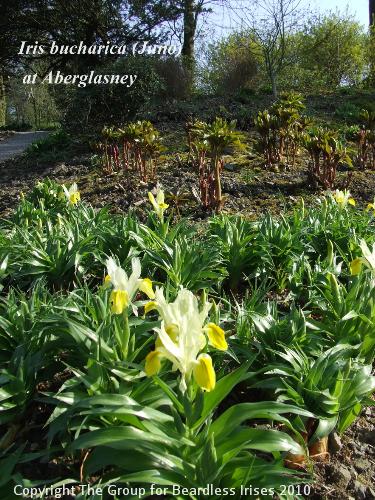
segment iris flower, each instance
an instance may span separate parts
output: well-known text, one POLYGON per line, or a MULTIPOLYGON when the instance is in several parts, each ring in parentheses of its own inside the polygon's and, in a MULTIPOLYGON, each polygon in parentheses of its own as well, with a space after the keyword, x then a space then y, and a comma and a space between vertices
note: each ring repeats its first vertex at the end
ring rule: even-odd
POLYGON ((145 371, 148 377, 158 374, 163 358, 171 361, 174 370, 179 370, 181 374, 180 390, 186 392, 187 385, 192 375, 199 386, 206 391, 211 391, 215 388, 216 377, 211 358, 208 354, 200 352, 206 347, 207 342, 217 349, 226 351, 228 347, 225 337, 224 331, 214 323, 209 323, 204 326, 211 304, 205 303, 200 311, 198 301, 191 291, 181 288, 174 302, 168 303, 164 297, 162 289, 157 288, 155 294, 155 301, 146 304, 145 313, 155 308, 159 313, 161 320, 161 328, 154 328, 158 335, 155 345, 155 349, 146 356, 145 371))
POLYGON ((73 183, 68 190, 65 185, 62 186, 66 197, 71 204, 73 205, 77 204, 80 200, 80 193, 78 190, 77 184, 73 183))
POLYGON ((113 258, 109 258, 106 263, 107 267, 107 275, 105 279, 105 283, 110 283, 113 287, 110 298, 111 304, 111 309, 114 314, 121 314, 131 303, 137 291, 139 290, 143 292, 152 300, 155 296, 151 280, 147 278, 143 279, 140 278, 141 272, 141 266, 139 258, 132 258, 132 273, 129 278, 124 269, 117 265, 117 264, 113 258))
POLYGON ((366 210, 366 211, 373 210, 374 215, 375 213, 375 197, 373 203, 368 203, 366 210))
POLYGON ((347 190, 341 191, 337 189, 336 190, 332 195, 333 198, 339 207, 342 208, 348 205, 348 204, 353 206, 357 205, 355 201, 351 196, 350 192, 347 190))
POLYGON ((155 198, 151 192, 148 193, 149 200, 151 203, 158 218, 161 220, 163 219, 164 212, 169 206, 169 205, 165 203, 165 198, 164 193, 161 189, 157 189, 156 200, 155 198))
POLYGON ((357 258, 352 261, 350 265, 351 273, 353 275, 357 275, 360 273, 362 265, 364 265, 369 269, 375 274, 375 242, 373 245, 371 252, 365 240, 361 240, 360 245, 362 252, 362 257, 357 258))

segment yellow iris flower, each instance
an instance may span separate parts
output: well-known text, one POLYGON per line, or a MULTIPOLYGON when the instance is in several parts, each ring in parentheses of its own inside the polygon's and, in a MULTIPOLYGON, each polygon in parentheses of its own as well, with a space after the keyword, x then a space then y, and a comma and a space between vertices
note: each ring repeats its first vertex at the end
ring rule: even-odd
POLYGON ((333 194, 332 192, 332 197, 336 203, 340 208, 342 208, 348 205, 348 204, 353 206, 357 205, 353 197, 352 199, 350 192, 347 190, 341 191, 337 189, 336 190, 333 194))
POLYGON ((211 358, 208 354, 200 352, 206 347, 207 343, 220 350, 226 350, 228 346, 224 331, 213 322, 203 326, 212 304, 206 302, 200 310, 198 301, 194 294, 187 289, 181 288, 174 302, 168 303, 164 297, 162 289, 157 288, 155 294, 155 300, 146 305, 146 312, 155 309, 159 312, 161 320, 161 327, 155 329, 158 335, 155 345, 155 349, 146 356, 145 371, 148 377, 155 375, 159 372, 161 365, 161 360, 166 359, 172 362, 173 370, 179 370, 181 374, 180 390, 184 392, 192 375, 199 386, 206 391, 211 391, 215 388, 216 377, 211 358))
POLYGON ((373 202, 374 203, 368 203, 367 206, 366 211, 370 211, 371 210, 373 211, 373 215, 375 215, 375 198, 373 202))
POLYGON ((155 212, 159 219, 163 219, 164 212, 169 206, 169 205, 165 203, 165 198, 164 193, 161 189, 157 189, 156 199, 150 191, 148 195, 149 200, 153 207, 155 212))
POLYGON ((358 275, 360 272, 363 265, 369 269, 375 275, 375 242, 373 245, 371 252, 365 240, 360 240, 360 247, 362 251, 362 257, 357 258, 353 260, 350 264, 351 274, 354 275, 358 275))
POLYGON ((143 292, 152 300, 155 296, 152 286, 152 282, 149 278, 142 279, 140 278, 141 272, 141 265, 138 258, 132 258, 132 273, 129 278, 125 271, 119 266, 117 264, 113 258, 109 258, 106 263, 107 267, 107 275, 105 278, 105 284, 111 284, 113 288, 110 298, 111 304, 111 309, 114 314, 121 314, 131 303, 137 291, 139 290, 143 292))
POLYGON ((78 190, 77 184, 73 183, 68 190, 65 185, 62 186, 66 197, 69 202, 73 205, 77 204, 80 200, 80 193, 78 190))

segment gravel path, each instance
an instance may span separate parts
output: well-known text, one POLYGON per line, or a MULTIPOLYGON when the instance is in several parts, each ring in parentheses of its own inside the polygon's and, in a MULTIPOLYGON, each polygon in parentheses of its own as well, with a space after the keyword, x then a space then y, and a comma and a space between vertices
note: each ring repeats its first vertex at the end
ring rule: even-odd
POLYGON ((46 131, 38 131, 34 132, 17 132, 9 138, 4 140, 0 142, 0 162, 4 161, 20 154, 32 143, 48 135, 50 133, 46 131))

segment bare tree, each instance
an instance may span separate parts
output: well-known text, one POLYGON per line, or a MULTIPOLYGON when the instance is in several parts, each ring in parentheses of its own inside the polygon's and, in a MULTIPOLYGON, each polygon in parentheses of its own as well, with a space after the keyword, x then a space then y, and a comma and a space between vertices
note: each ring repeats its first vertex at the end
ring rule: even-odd
POLYGON ((369 0, 369 22, 370 26, 375 26, 375 0, 369 0))
POLYGON ((272 87, 273 96, 277 97, 278 91, 278 87, 277 83, 280 72, 283 68, 286 60, 288 40, 288 35, 297 30, 302 19, 301 11, 299 9, 302 0, 258 0, 248 1, 236 0, 235 4, 232 8, 238 21, 243 29, 247 29, 260 47, 263 56, 266 72, 272 87))

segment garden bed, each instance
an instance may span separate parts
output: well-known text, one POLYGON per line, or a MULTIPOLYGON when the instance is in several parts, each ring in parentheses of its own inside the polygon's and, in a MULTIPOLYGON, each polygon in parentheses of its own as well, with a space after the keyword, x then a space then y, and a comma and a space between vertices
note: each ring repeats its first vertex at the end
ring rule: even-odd
MULTIPOLYGON (((238 473, 244 485, 272 485, 279 494, 284 480, 288 484, 311 485, 310 493, 302 496, 316 499, 344 498, 375 499, 375 412, 365 395, 374 385, 369 371, 373 361, 374 312, 373 263, 364 257, 364 240, 371 250, 375 232, 374 217, 366 206, 374 200, 375 182, 373 170, 354 170, 349 190, 357 205, 341 202, 339 196, 311 186, 307 155, 301 154, 294 166, 266 168, 252 146, 256 136, 253 131, 245 132, 249 150, 226 154, 222 175, 223 207, 221 217, 200 206, 198 176, 184 143, 184 126, 172 122, 159 123, 166 149, 157 161, 157 180, 141 182, 134 171, 104 173, 96 155, 79 147, 62 151, 56 146, 57 158, 44 157, 39 148, 0 165, 0 321, 4 375, 15 378, 3 395, 7 402, 1 424, 3 435, 0 458, 10 471, 8 479, 0 487, 8 494, 14 483, 30 480, 40 486, 68 479, 81 484, 98 485, 121 479, 121 484, 150 484, 161 475, 168 484, 170 467, 176 483, 201 486, 212 480, 221 485, 239 485, 235 478, 238 473), (157 346, 151 341, 164 315, 159 295, 159 308, 145 316, 147 284, 132 296, 133 309, 112 294, 117 290, 110 255, 129 273, 134 265, 131 256, 141 257, 143 278, 148 275, 169 294, 169 302, 179 296, 180 286, 196 294, 203 308, 206 300, 215 301, 206 320, 206 352, 212 356, 217 382, 198 373, 184 381, 183 368, 173 371, 166 361, 158 378, 146 360, 157 346), (217 476, 217 458, 237 432, 253 433, 245 452, 238 452, 238 463, 229 475, 217 476), (197 420, 220 429, 210 441, 199 435, 197 420), (328 437, 328 448, 316 454, 313 445, 328 437), (166 198, 151 206, 149 193, 161 196, 160 185, 166 198), (186 459, 189 449, 188 437, 201 452, 186 459), (127 458, 128 448, 142 467, 139 472, 127 458), (308 377, 314 365, 322 367, 313 383, 308 377), (135 431, 149 434, 147 439, 125 437, 135 431), (130 448, 112 433, 113 429, 125 433, 123 441, 132 443, 130 448), (358 276, 351 264, 358 259, 364 264, 358 276), (239 420, 239 428, 231 429, 231 423, 230 410, 239 420), (207 410, 215 390, 219 397, 211 412, 207 410), (159 422, 157 435, 148 419, 159 422), (256 469, 243 472, 250 459, 256 469), (288 392, 280 383, 281 378, 293 388, 288 392), (327 430, 317 439, 320 422, 327 430), (228 414, 227 426, 216 422, 228 414), (275 377, 266 368, 271 367, 282 376, 275 377), (267 400, 269 409, 255 409, 267 400), (366 382, 351 386, 359 376, 366 382), (340 393, 340 379, 348 385, 340 393), (123 333, 128 331, 127 344, 123 345, 123 333), (155 438, 159 452, 149 444, 155 438), (151 465, 144 458, 153 452, 151 465), (356 391, 349 403, 344 398, 356 391), (259 444, 250 444, 260 434, 259 444)), ((337 186, 344 185, 348 169, 338 169, 337 186)), ((169 342, 159 332, 158 342, 169 342)))
MULTIPOLYGON (((36 182, 48 177, 55 179, 63 183, 77 182, 87 201, 98 207, 108 206, 116 212, 125 212, 131 207, 143 207, 147 205, 147 192, 155 187, 156 181, 142 183, 134 173, 125 174, 121 172, 106 176, 93 160, 93 153, 73 150, 69 158, 40 160, 37 155, 27 154, 0 164, 0 214, 6 214, 16 205, 21 192, 26 193, 36 182)), ((262 159, 253 152, 247 154, 241 153, 226 156, 227 163, 222 174, 225 213, 239 213, 254 219, 268 210, 272 213, 279 213, 281 208, 287 211, 297 204, 301 196, 308 204, 325 190, 312 188, 309 180, 307 164, 308 158, 304 155, 293 169, 289 167, 277 171, 261 167, 262 159)), ((192 191, 198 189, 198 175, 188 158, 184 141, 184 126, 169 122, 160 124, 160 129, 164 131, 167 151, 158 161, 157 174, 157 183, 162 186, 167 195, 180 193, 182 201, 177 205, 182 215, 205 219, 209 213, 202 212, 192 191)), ((360 205, 366 207, 368 203, 373 201, 375 190, 375 177, 372 170, 355 170, 349 187, 353 195, 360 205)), ((348 172, 344 171, 338 174, 344 184, 348 172)), ((255 133, 246 133, 250 144, 254 141, 255 133)), ((175 208, 172 201, 171 208, 175 208)))

